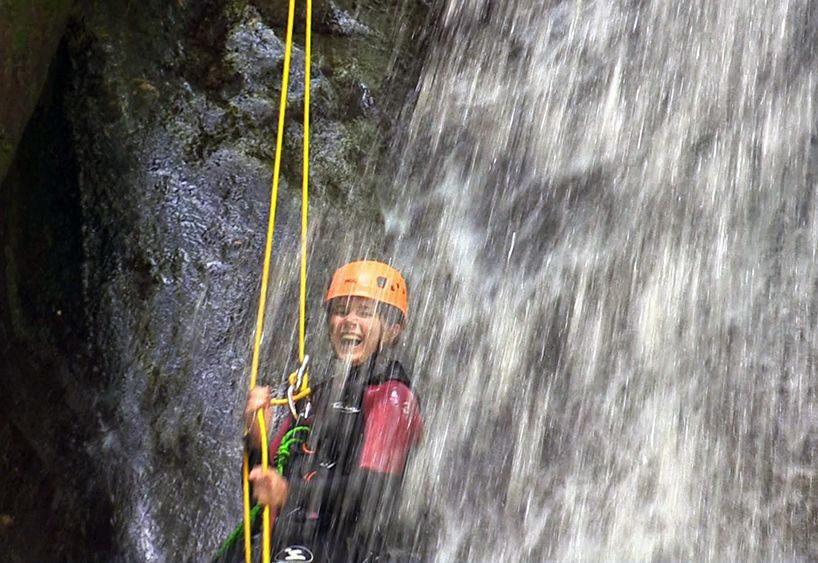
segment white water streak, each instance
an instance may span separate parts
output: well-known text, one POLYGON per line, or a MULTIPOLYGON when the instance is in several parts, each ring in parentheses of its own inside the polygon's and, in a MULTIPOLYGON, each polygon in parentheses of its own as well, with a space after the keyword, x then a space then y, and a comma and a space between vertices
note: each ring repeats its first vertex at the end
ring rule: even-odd
POLYGON ((648 559, 733 560, 817 557, 818 545, 810 539, 816 434, 815 311, 817 229, 813 142, 817 13, 808 1, 666 2, 661 0, 556 2, 451 0, 441 14, 443 30, 424 71, 412 124, 397 150, 404 155, 396 184, 400 202, 386 215, 414 288, 413 314, 415 359, 427 405, 427 441, 410 474, 409 514, 431 513, 436 560, 648 559))

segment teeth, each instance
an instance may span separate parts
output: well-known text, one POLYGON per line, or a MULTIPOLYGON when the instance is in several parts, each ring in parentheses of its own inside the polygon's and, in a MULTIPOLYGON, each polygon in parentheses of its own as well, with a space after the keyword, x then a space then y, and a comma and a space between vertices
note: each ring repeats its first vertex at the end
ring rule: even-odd
POLYGON ((358 337, 353 335, 342 335, 341 338, 341 342, 345 344, 356 345, 360 344, 361 340, 362 339, 358 337))

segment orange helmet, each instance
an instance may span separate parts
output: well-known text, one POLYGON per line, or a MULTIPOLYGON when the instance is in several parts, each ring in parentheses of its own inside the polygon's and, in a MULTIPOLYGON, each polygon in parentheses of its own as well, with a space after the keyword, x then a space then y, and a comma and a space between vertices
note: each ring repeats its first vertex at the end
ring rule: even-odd
POLYGON ((334 273, 325 297, 325 303, 336 297, 358 296, 365 297, 393 306, 401 311, 405 320, 408 309, 408 296, 406 283, 400 272, 385 263, 366 260, 348 263, 340 268, 334 273))

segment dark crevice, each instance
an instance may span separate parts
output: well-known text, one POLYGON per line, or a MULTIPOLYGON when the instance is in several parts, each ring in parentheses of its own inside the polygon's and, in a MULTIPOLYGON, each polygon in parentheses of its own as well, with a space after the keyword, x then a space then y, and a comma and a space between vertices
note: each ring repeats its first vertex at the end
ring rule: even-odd
POLYGON ((83 307, 81 218, 76 161, 72 146, 70 127, 62 102, 69 71, 66 48, 62 45, 51 67, 48 82, 25 132, 12 165, 0 189, 0 229, 4 267, 0 273, 0 402, 0 440, 3 445, 0 468, 0 552, 7 561, 106 559, 111 553, 110 505, 95 475, 94 466, 84 447, 96 432, 87 388, 93 384, 86 346, 88 332, 83 307))

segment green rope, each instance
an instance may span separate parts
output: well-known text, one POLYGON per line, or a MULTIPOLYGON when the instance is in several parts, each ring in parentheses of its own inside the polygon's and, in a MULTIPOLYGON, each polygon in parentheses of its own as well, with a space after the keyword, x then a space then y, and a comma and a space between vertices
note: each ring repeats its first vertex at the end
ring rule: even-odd
POLYGON ((274 458, 274 463, 278 472, 284 474, 284 468, 288 462, 291 454, 291 447, 302 444, 306 439, 306 434, 299 436, 298 434, 305 432, 309 434, 310 426, 297 426, 288 431, 283 437, 280 445, 274 458))
MULTIPOLYGON (((215 555, 214 560, 219 560, 222 556, 242 539, 244 535, 244 525, 242 520, 226 538, 215 555)), ((255 522, 263 507, 259 504, 255 504, 252 508, 250 514, 250 519, 251 525, 255 522)))
MULTIPOLYGON (((279 474, 283 474, 292 452, 292 447, 304 443, 310 430, 309 426, 301 425, 293 428, 285 433, 274 457, 274 463, 279 474)), ((215 555, 214 560, 218 560, 244 537, 244 524, 242 520, 226 538, 215 555)), ((257 518, 262 512, 263 507, 259 504, 255 504, 252 508, 250 514, 250 523, 251 527, 255 523, 257 518)))

